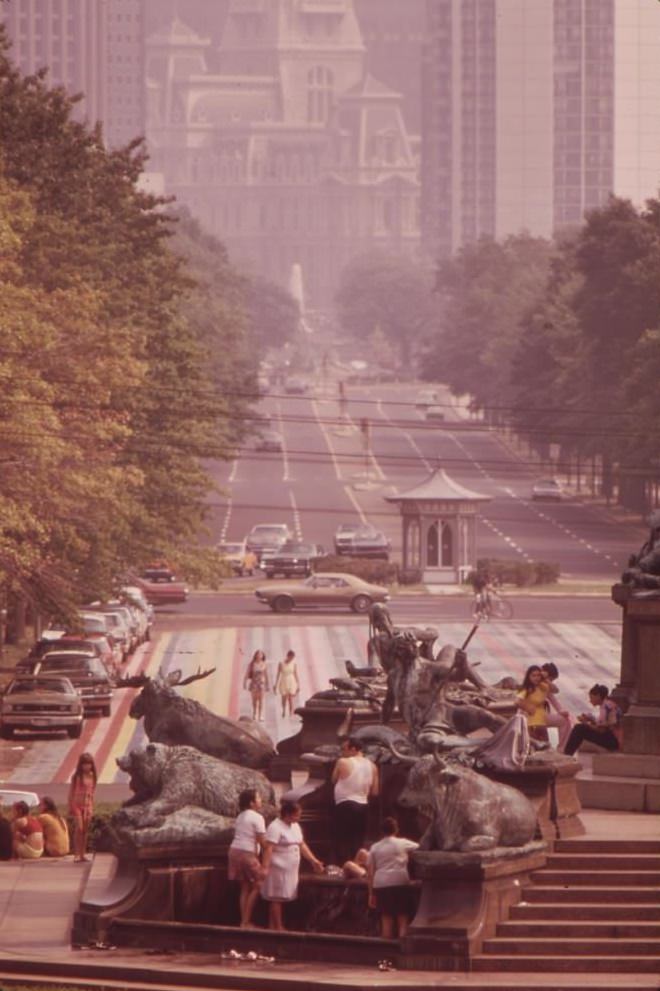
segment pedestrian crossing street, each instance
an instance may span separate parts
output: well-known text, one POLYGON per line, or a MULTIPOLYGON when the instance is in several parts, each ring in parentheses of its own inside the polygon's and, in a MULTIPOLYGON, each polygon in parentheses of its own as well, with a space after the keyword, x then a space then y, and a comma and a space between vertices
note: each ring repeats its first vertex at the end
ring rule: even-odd
MULTIPOLYGON (((363 625, 218 627, 179 633, 163 633, 136 652, 125 673, 166 674, 180 668, 185 678, 198 670, 216 669, 212 675, 180 689, 187 697, 194 698, 217 713, 234 718, 251 715, 250 696, 243 686, 246 667, 256 648, 265 650, 271 689, 265 704, 265 726, 276 741, 295 734, 300 724, 299 717, 281 718, 279 699, 272 691, 278 663, 290 648, 296 653, 301 689, 299 703, 328 686, 328 678, 345 675, 345 659, 366 663, 367 622, 363 625)), ((612 688, 617 684, 620 664, 620 626, 615 623, 535 623, 497 622, 481 626, 469 646, 469 660, 480 665, 480 674, 491 683, 508 674, 520 679, 529 664, 552 660, 559 667, 560 700, 574 715, 588 708, 587 691, 596 681, 612 688)), ((68 782, 80 753, 88 750, 95 756, 101 784, 125 780, 114 759, 147 742, 142 726, 127 715, 135 689, 116 689, 111 718, 86 720, 81 740, 58 739, 8 742, 3 745, 16 748, 20 757, 5 781, 27 783, 68 782)), ((443 623, 438 643, 460 645, 469 631, 468 623, 443 623)))

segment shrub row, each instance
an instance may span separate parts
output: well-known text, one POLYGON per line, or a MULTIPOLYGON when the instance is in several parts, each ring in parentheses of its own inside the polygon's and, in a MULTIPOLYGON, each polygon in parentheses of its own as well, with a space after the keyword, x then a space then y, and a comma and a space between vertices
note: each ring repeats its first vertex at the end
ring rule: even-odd
MULTIPOLYGON (((497 579, 500 583, 514 585, 521 587, 557 583, 561 571, 558 564, 541 561, 521 561, 513 559, 482 558, 477 561, 476 572, 487 573, 493 578, 497 579)), ((476 571, 471 571, 466 578, 467 585, 471 583, 476 571)))
POLYGON ((383 585, 390 585, 399 582, 399 567, 398 563, 383 560, 367 558, 355 558, 344 556, 338 556, 328 555, 318 560, 314 568, 315 572, 339 572, 354 575, 368 582, 383 585))

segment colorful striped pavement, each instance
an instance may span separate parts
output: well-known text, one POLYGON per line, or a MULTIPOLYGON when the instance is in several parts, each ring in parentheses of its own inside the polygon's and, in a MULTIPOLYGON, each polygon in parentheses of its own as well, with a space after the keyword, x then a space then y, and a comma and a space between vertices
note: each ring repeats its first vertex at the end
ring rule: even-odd
MULTIPOLYGON (((185 678, 196 671, 216 667, 213 674, 180 690, 220 714, 235 718, 252 713, 249 695, 242 687, 245 670, 255 649, 266 650, 272 687, 278 663, 289 648, 296 652, 301 688, 300 702, 328 686, 328 678, 345 674, 345 659, 364 664, 367 630, 365 626, 342 625, 236 628, 216 628, 158 635, 153 642, 139 649, 127 667, 126 674, 145 672, 150 675, 181 669, 185 678)), ((552 659, 560 670, 559 684, 563 705, 576 714, 588 708, 587 691, 595 681, 613 687, 617 681, 620 663, 620 628, 617 624, 500 622, 482 626, 469 646, 469 655, 487 681, 493 682, 506 675, 521 677, 527 665, 552 659)), ((12 772, 5 776, 5 783, 20 782, 24 784, 68 781, 81 751, 94 753, 101 784, 126 780, 117 768, 115 758, 147 741, 141 725, 127 715, 136 690, 116 689, 111 718, 86 720, 80 740, 59 739, 5 742, 3 746, 15 749, 12 772)), ((268 694, 265 709, 265 727, 277 741, 297 732, 299 717, 282 719, 277 695, 268 694)), ((461 644, 469 630, 469 624, 451 623, 442 626, 439 643, 461 644)))

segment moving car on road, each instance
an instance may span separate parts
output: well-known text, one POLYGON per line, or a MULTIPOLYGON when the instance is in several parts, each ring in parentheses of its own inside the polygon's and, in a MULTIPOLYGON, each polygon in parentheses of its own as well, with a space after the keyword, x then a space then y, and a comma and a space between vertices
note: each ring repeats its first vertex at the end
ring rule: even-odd
POLYGON ((323 573, 310 576, 304 582, 290 583, 274 583, 257 589, 254 594, 259 601, 269 606, 274 612, 287 613, 297 608, 346 606, 358 613, 366 613, 374 602, 385 602, 389 600, 389 593, 387 588, 369 583, 353 575, 341 573, 323 573))
POLYGON ((561 486, 555 479, 541 479, 534 483, 532 490, 532 500, 561 501, 563 494, 561 486))
POLYGON ((436 405, 432 405, 425 410, 425 417, 426 421, 431 423, 444 422, 445 418, 445 411, 443 407, 436 405))
POLYGON ((184 582, 177 578, 173 572, 167 567, 152 567, 144 570, 139 578, 134 579, 133 584, 137 585, 143 592, 148 602, 153 605, 176 604, 187 601, 188 589, 184 582))
POLYGON ((65 730, 72 739, 80 738, 83 721, 83 704, 80 696, 69 679, 62 676, 35 676, 27 675, 13 678, 0 700, 0 738, 11 739, 16 731, 30 731, 35 732, 65 730))
POLYGON ((278 453, 283 451, 283 439, 281 434, 273 430, 266 430, 258 437, 255 443, 255 450, 257 451, 278 453))
POLYGON ((283 523, 256 524, 246 538, 246 549, 256 555, 260 564, 265 551, 272 553, 280 549, 285 542, 293 539, 293 535, 287 524, 283 523))

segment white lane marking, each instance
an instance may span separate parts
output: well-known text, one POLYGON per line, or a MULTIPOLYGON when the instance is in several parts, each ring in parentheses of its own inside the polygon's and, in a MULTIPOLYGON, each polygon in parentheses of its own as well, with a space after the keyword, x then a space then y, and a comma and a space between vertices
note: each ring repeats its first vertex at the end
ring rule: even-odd
POLYGON ((234 483, 236 479, 239 462, 239 458, 235 458, 233 462, 231 471, 228 480, 229 483, 232 484, 234 483))
POLYGON ((325 441, 332 461, 336 476, 339 481, 343 481, 340 467, 334 450, 332 446, 328 431, 322 420, 319 409, 319 404, 316 400, 312 400, 312 406, 316 421, 325 441))
POLYGON ((294 525, 298 539, 302 541, 302 531, 300 514, 294 492, 291 488, 289 491, 290 502, 292 507, 293 513, 294 525))
POLYGON ((360 505, 357 500, 349 486, 345 486, 345 491, 348 497, 354 506, 363 524, 367 524, 368 520, 360 505))
POLYGON ((233 504, 233 499, 230 493, 227 498, 227 506, 224 518, 220 532, 219 542, 225 542, 232 514, 233 504))
POLYGON ((282 455, 284 471, 282 481, 287 482, 292 481, 289 472, 289 464, 287 447, 283 424, 281 404, 279 401, 277 407, 277 414, 280 430, 280 434, 282 438, 282 455))

